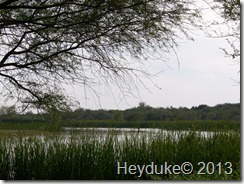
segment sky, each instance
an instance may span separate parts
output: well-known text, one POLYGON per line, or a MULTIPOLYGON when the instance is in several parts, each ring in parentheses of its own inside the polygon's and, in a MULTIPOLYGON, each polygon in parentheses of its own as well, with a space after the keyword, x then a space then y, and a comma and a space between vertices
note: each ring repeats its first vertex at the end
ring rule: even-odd
MULTIPOLYGON (((77 99, 81 108, 90 109, 126 109, 138 106, 140 102, 144 102, 148 105, 154 107, 187 107, 189 108, 203 104, 214 106, 218 104, 229 103, 240 103, 240 84, 235 81, 240 81, 240 63, 228 57, 219 49, 230 47, 225 38, 210 38, 200 33, 196 32, 194 36, 195 41, 185 40, 187 39, 178 40, 179 48, 176 49, 177 57, 173 52, 168 55, 167 63, 160 61, 142 61, 152 74, 157 72, 157 76, 148 79, 144 77, 138 78, 144 83, 138 83, 138 80, 134 80, 137 84, 136 88, 130 90, 130 96, 123 96, 123 95, 116 85, 111 84, 94 87, 99 93, 99 97, 98 97, 88 89, 85 90, 83 86, 66 86, 67 94, 77 99)), ((208 19, 213 19, 209 14, 208 19)), ((125 82, 129 83, 132 81, 127 81, 125 82)))
MULTIPOLYGON (((122 110, 138 106, 140 102, 144 102, 148 105, 154 107, 185 107, 189 108, 203 104, 214 106, 218 104, 229 103, 240 103, 240 84, 235 81, 240 81, 240 64, 231 58, 225 56, 219 47, 226 48, 230 47, 224 38, 209 38, 201 34, 194 36, 195 41, 186 40, 178 40, 179 48, 176 50, 177 56, 172 52, 168 57, 167 63, 160 61, 142 61, 149 69, 150 73, 158 73, 157 76, 151 78, 141 77, 140 79, 143 83, 143 85, 135 80, 137 84, 136 88, 130 90, 131 95, 123 96, 121 92, 116 85, 111 84, 94 87, 98 92, 100 96, 96 96, 93 92, 88 89, 84 89, 84 86, 73 86, 69 85, 65 87, 68 96, 72 96, 79 101, 79 107, 86 109, 120 109, 122 110)), ((129 83, 132 81, 127 81, 125 82, 129 83)))
MULTIPOLYGON (((67 88, 69 93, 79 100, 80 104, 80 107, 88 109, 126 109, 138 106, 140 102, 144 102, 148 105, 154 107, 185 107, 189 108, 203 104, 214 106, 218 104, 229 103, 240 103, 240 62, 238 62, 239 58, 233 60, 232 58, 226 57, 224 53, 220 48, 225 48, 228 50, 230 47, 225 38, 208 38, 205 34, 198 32, 194 32, 194 42, 186 39, 178 40, 179 48, 176 49, 177 56, 172 52, 168 57, 167 63, 160 61, 153 61, 147 64, 147 61, 143 61, 151 73, 158 73, 157 76, 150 79, 144 78, 139 78, 144 84, 138 83, 135 90, 131 89, 131 95, 124 97, 118 89, 112 84, 96 88, 100 94, 98 98, 87 90, 84 94, 84 89, 80 87, 67 88)), ((208 10, 203 13, 205 20, 210 20, 218 19, 208 10)), ((219 28, 224 30, 225 26, 219 28)))
POLYGON ((119 91, 112 83, 109 90, 108 87, 100 87, 101 96, 99 94, 99 99, 87 91, 85 96, 83 87, 74 87, 68 89, 69 93, 75 96, 79 100, 81 108, 92 109, 125 109, 135 107, 141 102, 144 102, 148 105, 154 107, 187 107, 189 108, 203 104, 211 106, 224 103, 240 103, 240 85, 235 81, 240 81, 239 74, 241 64, 234 62, 237 61, 225 56, 225 54, 218 48, 223 47, 229 48, 225 39, 210 38, 202 36, 195 36, 195 41, 183 40, 180 41, 180 46, 177 50, 178 62, 176 56, 172 53, 168 60, 167 64, 160 61, 153 61, 150 67, 150 71, 153 73, 161 72, 150 80, 143 78, 141 79, 145 86, 138 84, 137 88, 130 92, 135 95, 123 97, 119 91))

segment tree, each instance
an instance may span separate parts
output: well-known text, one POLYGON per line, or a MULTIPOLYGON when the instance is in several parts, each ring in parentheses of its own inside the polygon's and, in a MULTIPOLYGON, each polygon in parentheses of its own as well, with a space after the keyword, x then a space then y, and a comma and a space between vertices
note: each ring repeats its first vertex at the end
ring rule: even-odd
MULTIPOLYGON (((205 0, 211 9, 221 17, 223 19, 219 22, 213 21, 210 27, 210 28, 215 27, 213 26, 225 25, 225 27, 224 31, 220 30, 214 30, 214 32, 211 28, 208 33, 209 36, 214 37, 225 37, 230 46, 231 50, 229 50, 226 48, 221 48, 221 49, 225 54, 225 55, 234 59, 239 59, 240 59, 240 9, 241 7, 240 0, 215 0, 213 1, 205 0)), ((238 64, 240 61, 238 60, 238 64)))
POLYGON ((0 115, 3 115, 12 116, 17 114, 17 111, 15 106, 5 106, 7 107, 2 106, 1 108, 0 106, 0 115))
POLYGON ((152 108, 144 102, 139 102, 139 104, 137 108, 138 110, 143 111, 150 109, 152 108))
POLYGON ((177 46, 176 39, 179 35, 184 35, 190 38, 188 32, 197 22, 196 18, 200 16, 198 10, 191 8, 193 1, 189 0, 119 0, 117 1, 109 0, 33 0, 27 2, 23 0, 5 0, 0 3, 0 70, 1 84, 3 88, 2 94, 4 94, 6 99, 16 98, 16 100, 26 107, 30 105, 37 108, 60 109, 65 109, 69 104, 63 88, 63 84, 80 84, 92 90, 95 85, 101 83, 111 84, 111 82, 116 83, 121 90, 126 86, 126 79, 130 80, 140 74, 148 75, 146 70, 134 67, 134 61, 140 61, 150 56, 154 56, 155 52, 162 54, 168 52, 177 46), (125 55, 129 55, 134 59, 133 61, 126 59, 125 55))
POLYGON ((230 45, 232 49, 232 52, 228 52, 225 48, 222 48, 226 55, 232 57, 233 59, 238 57, 239 59, 240 57, 240 14, 240 9, 241 5, 240 4, 240 0, 226 0, 222 1, 219 1, 221 8, 221 14, 225 21, 229 23, 230 25, 229 27, 231 32, 227 33, 227 36, 232 37, 232 40, 228 38, 227 39, 227 40, 230 45))
POLYGON ((7 121, 12 119, 16 119, 17 111, 15 106, 14 105, 12 106, 4 106, 0 107, 0 122, 4 121, 8 120, 7 121))

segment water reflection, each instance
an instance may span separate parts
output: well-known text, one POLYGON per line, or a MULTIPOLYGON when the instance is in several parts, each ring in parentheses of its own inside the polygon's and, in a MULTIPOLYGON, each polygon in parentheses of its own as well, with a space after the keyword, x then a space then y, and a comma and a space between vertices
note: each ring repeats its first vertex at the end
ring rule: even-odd
POLYGON ((207 138, 211 137, 218 132, 202 131, 174 131, 166 130, 155 128, 138 128, 140 129, 134 128, 77 128, 65 127, 63 132, 63 136, 65 140, 65 142, 72 138, 73 137, 77 137, 81 136, 82 138, 89 139, 97 139, 103 141, 112 135, 119 141, 123 141, 123 140, 132 138, 135 139, 139 139, 144 138, 148 141, 156 136, 161 136, 163 140, 163 138, 170 138, 174 140, 178 140, 180 136, 184 136, 190 134, 188 133, 193 133, 199 136, 207 138))

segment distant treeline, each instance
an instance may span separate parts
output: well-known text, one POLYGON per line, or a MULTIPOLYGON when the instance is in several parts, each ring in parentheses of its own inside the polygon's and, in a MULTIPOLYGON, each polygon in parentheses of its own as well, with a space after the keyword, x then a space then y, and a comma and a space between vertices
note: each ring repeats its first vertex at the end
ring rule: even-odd
POLYGON ((103 120, 134 121, 132 122, 139 121, 155 121, 160 120, 164 121, 187 120, 229 120, 240 121, 240 104, 225 104, 217 105, 213 107, 210 107, 206 105, 200 105, 196 107, 188 108, 184 107, 176 108, 172 107, 164 108, 154 108, 149 106, 144 103, 140 103, 138 107, 133 108, 121 111, 122 110, 98 110, 78 109, 73 112, 71 118, 89 120, 103 120))
POLYGON ((117 122, 131 122, 154 121, 174 121, 197 120, 213 120, 236 121, 240 121, 240 103, 232 104, 229 103, 221 104, 211 107, 207 105, 201 105, 190 108, 182 107, 176 108, 172 107, 162 108, 163 107, 157 108, 151 107, 142 102, 136 107, 124 110, 92 110, 80 108, 72 111, 59 112, 54 114, 35 114, 31 112, 28 112, 24 114, 18 114, 13 106, 9 107, 0 107, 0 122, 37 122, 49 122, 51 117, 55 121, 58 119, 66 122, 70 120, 107 120, 117 122))

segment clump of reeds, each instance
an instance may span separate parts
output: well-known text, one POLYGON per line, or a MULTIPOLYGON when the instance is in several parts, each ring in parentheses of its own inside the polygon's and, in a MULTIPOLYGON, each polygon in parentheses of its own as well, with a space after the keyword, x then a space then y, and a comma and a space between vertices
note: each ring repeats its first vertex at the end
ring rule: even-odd
POLYGON ((28 180, 47 180, 60 180, 67 179, 71 180, 75 179, 82 180, 127 179, 200 179, 208 179, 207 175, 201 176, 194 173, 190 175, 159 175, 155 176, 143 174, 140 178, 136 175, 124 174, 117 174, 116 169, 116 165, 118 161, 139 165, 148 164, 152 162, 156 164, 161 164, 167 161, 170 164, 180 164, 187 161, 191 162, 196 169, 199 161, 216 163, 221 162, 232 162, 233 175, 210 175, 209 179, 240 179, 240 134, 237 132, 228 132, 216 133, 206 136, 202 135, 198 132, 168 132, 160 131, 157 133, 152 133, 142 134, 138 132, 125 134, 122 140, 115 132, 110 132, 105 136, 100 137, 93 132, 91 136, 85 136, 73 135, 68 140, 59 136, 55 136, 20 138, 2 138, 0 141, 0 179, 5 180, 19 179, 28 180))

